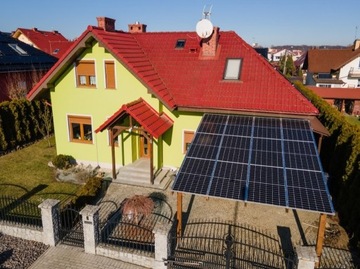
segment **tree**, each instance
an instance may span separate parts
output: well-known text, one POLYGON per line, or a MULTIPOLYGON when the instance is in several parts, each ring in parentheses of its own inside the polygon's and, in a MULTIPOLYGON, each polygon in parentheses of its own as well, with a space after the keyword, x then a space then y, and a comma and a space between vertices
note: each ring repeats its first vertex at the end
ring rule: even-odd
POLYGON ((289 55, 285 54, 280 60, 279 63, 279 67, 281 72, 286 76, 290 76, 294 75, 294 73, 296 69, 291 55, 289 55), (285 60, 286 57, 286 62, 285 60))
POLYGON ((51 143, 50 136, 52 132, 53 129, 52 114, 51 104, 46 101, 43 101, 44 106, 42 111, 40 111, 39 118, 40 124, 38 125, 38 129, 41 134, 48 140, 48 146, 51 147, 51 143))
POLYGON ((36 68, 32 68, 32 70, 27 72, 17 72, 9 73, 6 78, 5 85, 7 92, 8 96, 11 100, 15 100, 19 99, 24 98, 29 91, 30 90, 38 83, 45 73, 45 71, 37 70, 34 69, 36 68))

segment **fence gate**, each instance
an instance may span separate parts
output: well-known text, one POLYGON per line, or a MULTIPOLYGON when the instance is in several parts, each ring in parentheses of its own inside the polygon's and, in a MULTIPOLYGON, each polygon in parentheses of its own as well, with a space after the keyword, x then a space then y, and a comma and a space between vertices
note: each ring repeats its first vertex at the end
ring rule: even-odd
POLYGON ((82 220, 80 213, 80 210, 73 208, 68 206, 60 211, 59 231, 60 243, 63 244, 75 246, 80 247, 84 247, 84 238, 82 220))
POLYGON ((206 221, 193 221, 187 224, 182 238, 174 237, 171 243, 172 249, 171 254, 166 263, 169 269, 198 268, 236 269, 238 268, 245 269, 266 268, 291 269, 295 268, 294 257, 285 257, 280 248, 279 242, 275 237, 249 226, 243 226, 229 223, 206 221))

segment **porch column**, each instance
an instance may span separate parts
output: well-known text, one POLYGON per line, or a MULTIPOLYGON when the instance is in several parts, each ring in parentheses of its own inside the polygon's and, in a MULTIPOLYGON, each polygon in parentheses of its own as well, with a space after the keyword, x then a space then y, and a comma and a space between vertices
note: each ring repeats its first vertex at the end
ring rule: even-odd
POLYGON ((177 195, 177 236, 180 237, 182 236, 182 193, 178 192, 177 195))
POLYGON ((153 186, 154 183, 154 179, 153 164, 153 137, 151 134, 149 137, 149 148, 148 148, 150 156, 150 182, 153 186))
POLYGON ((117 130, 111 129, 111 133, 110 131, 111 136, 110 138, 112 159, 112 178, 115 179, 116 179, 116 169, 115 152, 115 145, 114 132, 117 130))
POLYGON ((316 251, 316 252, 318 259, 316 263, 316 268, 318 268, 320 264, 320 261, 322 253, 324 239, 326 222, 326 217, 328 217, 324 214, 320 214, 319 221, 319 225, 317 234, 316 251))
POLYGON ((318 153, 320 154, 322 144, 323 136, 324 135, 320 135, 318 143, 318 153))

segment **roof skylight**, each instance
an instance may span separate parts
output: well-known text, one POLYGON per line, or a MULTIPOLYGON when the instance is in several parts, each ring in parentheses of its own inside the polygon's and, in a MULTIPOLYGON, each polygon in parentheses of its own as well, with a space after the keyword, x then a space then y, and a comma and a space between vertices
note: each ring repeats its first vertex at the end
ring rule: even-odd
POLYGON ((17 45, 19 44, 8 44, 10 47, 20 55, 28 55, 28 53, 19 46, 17 45))
POLYGON ((238 80, 240 76, 240 72, 241 64, 242 59, 227 59, 225 70, 224 79, 227 80, 238 80))
POLYGON ((185 39, 180 39, 178 40, 177 40, 175 48, 180 49, 184 48, 186 41, 185 39))

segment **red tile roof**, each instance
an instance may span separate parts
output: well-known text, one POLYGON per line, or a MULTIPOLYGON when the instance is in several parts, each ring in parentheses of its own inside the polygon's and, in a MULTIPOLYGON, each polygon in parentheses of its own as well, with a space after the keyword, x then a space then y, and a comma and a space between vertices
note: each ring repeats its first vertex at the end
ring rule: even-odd
POLYGON ((128 114, 134 118, 146 131, 156 138, 160 137, 164 133, 173 126, 173 121, 164 113, 159 113, 155 110, 144 100, 141 98, 133 102, 125 105, 124 105, 107 120, 100 127, 95 130, 96 133, 101 132, 106 129, 120 118, 126 114, 128 114))
POLYGON ((360 100, 360 88, 330 88, 322 87, 306 86, 313 91, 319 96, 325 99, 343 99, 360 100))
POLYGON ((313 73, 330 73, 331 70, 336 70, 340 68, 345 64, 355 57, 360 56, 360 49, 355 50, 351 47, 344 49, 311 49, 308 51, 305 59, 304 68, 313 73))
POLYGON ((33 44, 41 50, 55 57, 60 58, 67 50, 71 46, 73 42, 68 40, 60 33, 56 31, 48 31, 38 30, 37 28, 29 29, 22 28, 18 28, 13 35, 16 39, 21 33, 27 37, 33 44))
MULTIPOLYGON (((317 109, 303 96, 280 74, 250 46, 233 31, 220 32, 219 45, 219 53, 217 59, 200 59, 199 54, 201 49, 199 37, 193 32, 177 32, 143 33, 130 34, 121 31, 109 32, 96 27, 89 26, 73 47, 70 54, 74 54, 79 49, 86 38, 92 37, 97 40, 143 82, 143 84, 169 108, 193 109, 227 111, 276 113, 302 115, 318 115, 317 109), (241 76, 239 81, 228 81, 222 80, 227 58, 242 58, 241 76), (178 39, 186 39, 184 49, 176 49, 175 45, 178 39)), ((32 99, 45 88, 53 73, 61 70, 62 64, 58 63, 29 94, 27 98, 32 99)), ((68 56, 58 60, 61 62, 72 58, 68 56)))

